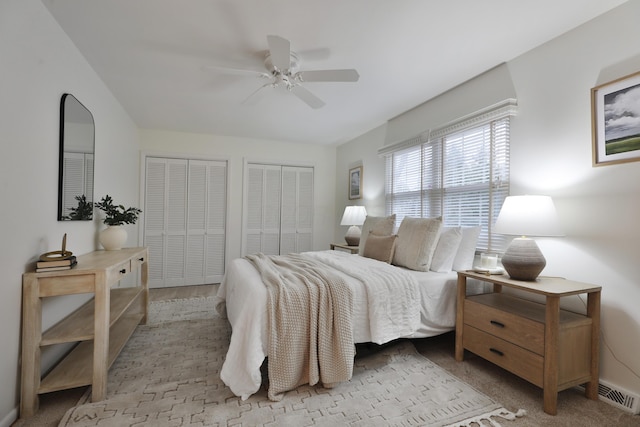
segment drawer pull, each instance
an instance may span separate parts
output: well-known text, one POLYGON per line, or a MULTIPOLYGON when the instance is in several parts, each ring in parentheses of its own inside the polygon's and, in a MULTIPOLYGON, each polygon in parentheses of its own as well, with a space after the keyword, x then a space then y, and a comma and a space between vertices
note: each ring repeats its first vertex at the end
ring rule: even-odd
POLYGON ((126 273, 126 269, 122 269, 118 272, 120 272, 120 274, 125 274, 126 273))
POLYGON ((501 351, 494 348, 490 348, 489 350, 494 353, 500 356, 504 356, 504 353, 501 351))
POLYGON ((140 262, 144 262, 144 257, 142 257, 140 258, 139 259, 140 262))
POLYGON ((502 328, 506 327, 505 326, 503 323, 493 320, 491 320, 490 323, 495 326, 502 328))

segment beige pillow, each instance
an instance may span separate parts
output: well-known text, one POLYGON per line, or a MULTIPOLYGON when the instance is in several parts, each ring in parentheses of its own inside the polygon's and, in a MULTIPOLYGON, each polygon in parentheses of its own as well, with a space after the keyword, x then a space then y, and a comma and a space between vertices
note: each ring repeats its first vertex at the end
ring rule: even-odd
POLYGON ((442 222, 440 218, 417 218, 405 217, 399 227, 393 264, 418 271, 428 271, 442 226, 442 222))
POLYGON ((377 235, 384 236, 392 235, 396 216, 397 215, 393 214, 387 217, 383 217, 367 216, 363 225, 359 245, 359 255, 363 256, 365 247, 366 241, 370 233, 377 235))
POLYGON ((392 261, 395 249, 395 245, 397 237, 396 235, 386 236, 381 236, 371 233, 367 237, 363 255, 365 257, 375 259, 383 262, 390 263, 392 261))

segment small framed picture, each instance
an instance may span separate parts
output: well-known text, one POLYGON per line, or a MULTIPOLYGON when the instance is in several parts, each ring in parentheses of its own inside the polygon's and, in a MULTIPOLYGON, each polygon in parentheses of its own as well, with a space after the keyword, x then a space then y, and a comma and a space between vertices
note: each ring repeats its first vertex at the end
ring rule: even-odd
POLYGON ((640 161, 640 72, 639 72, 596 87, 591 90, 593 155, 593 166, 597 166, 636 161, 640 161))
POLYGON ((359 166, 349 170, 349 199, 351 200, 358 199, 362 198, 363 166, 359 166))

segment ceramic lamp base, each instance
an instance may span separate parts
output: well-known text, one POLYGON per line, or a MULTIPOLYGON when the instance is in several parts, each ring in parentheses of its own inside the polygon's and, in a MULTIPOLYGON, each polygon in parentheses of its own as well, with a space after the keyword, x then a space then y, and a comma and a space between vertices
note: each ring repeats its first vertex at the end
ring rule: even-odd
POLYGON ((507 249, 501 260, 504 267, 511 278, 515 280, 534 281, 546 265, 546 261, 544 257, 536 243, 533 239, 525 238, 515 238, 507 249))
POLYGON ((358 246, 359 244, 360 239, 361 235, 361 231, 359 227, 354 225, 350 226, 345 236, 345 240, 348 246, 358 246))

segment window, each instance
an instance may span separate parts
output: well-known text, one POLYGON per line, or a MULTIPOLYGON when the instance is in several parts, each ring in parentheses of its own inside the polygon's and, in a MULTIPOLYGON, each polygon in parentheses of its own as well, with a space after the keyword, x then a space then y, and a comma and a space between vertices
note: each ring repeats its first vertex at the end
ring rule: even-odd
POLYGON ((398 226, 405 216, 418 217, 442 217, 444 226, 481 226, 482 230, 478 242, 478 250, 505 250, 505 236, 491 234, 492 226, 509 191, 509 132, 510 116, 514 114, 515 100, 509 100, 440 129, 426 133, 410 140, 381 149, 379 153, 386 156, 385 200, 387 214, 395 213, 398 226))

